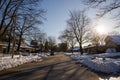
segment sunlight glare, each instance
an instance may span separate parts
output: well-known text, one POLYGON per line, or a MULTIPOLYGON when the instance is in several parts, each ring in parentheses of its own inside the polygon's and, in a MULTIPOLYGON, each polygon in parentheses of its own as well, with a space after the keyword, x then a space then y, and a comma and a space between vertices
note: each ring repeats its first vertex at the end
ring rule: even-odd
POLYGON ((105 34, 106 32, 105 26, 97 26, 96 29, 97 32, 101 34, 105 34))

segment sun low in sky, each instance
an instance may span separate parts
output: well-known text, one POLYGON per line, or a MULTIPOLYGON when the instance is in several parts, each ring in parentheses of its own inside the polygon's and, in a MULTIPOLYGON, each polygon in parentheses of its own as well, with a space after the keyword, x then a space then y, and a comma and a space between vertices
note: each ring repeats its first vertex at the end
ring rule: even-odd
POLYGON ((99 26, 95 26, 97 27, 95 28, 98 33, 101 34, 106 34, 107 30, 105 26, 103 25, 97 25, 99 26))

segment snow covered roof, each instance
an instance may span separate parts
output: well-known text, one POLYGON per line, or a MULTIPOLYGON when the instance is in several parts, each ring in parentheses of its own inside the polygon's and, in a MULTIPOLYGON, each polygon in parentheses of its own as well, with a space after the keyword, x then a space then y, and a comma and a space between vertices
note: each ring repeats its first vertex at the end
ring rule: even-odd
POLYGON ((120 44, 120 35, 111 35, 113 36, 109 36, 112 40, 114 43, 119 44, 120 44))
POLYGON ((31 48, 33 47, 27 46, 19 46, 22 48, 31 48))

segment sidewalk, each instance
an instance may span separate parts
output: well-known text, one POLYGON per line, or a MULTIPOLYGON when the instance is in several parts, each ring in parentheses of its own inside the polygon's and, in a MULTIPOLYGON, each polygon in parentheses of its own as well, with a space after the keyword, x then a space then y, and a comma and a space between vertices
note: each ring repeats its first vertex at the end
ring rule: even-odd
POLYGON ((80 65, 74 63, 76 62, 72 60, 68 57, 62 54, 57 54, 54 56, 50 56, 46 58, 41 62, 37 63, 37 62, 30 63, 21 65, 21 66, 11 69, 10 69, 3 71, 0 72, 0 80, 99 80, 99 77, 97 75, 90 71, 86 68, 80 66, 80 65))

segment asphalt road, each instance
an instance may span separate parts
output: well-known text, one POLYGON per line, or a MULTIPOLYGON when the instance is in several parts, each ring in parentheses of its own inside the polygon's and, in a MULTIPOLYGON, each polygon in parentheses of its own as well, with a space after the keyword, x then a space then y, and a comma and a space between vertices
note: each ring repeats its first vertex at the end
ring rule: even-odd
POLYGON ((46 58, 41 62, 35 62, 24 64, 20 66, 10 69, 6 70, 0 72, 0 80, 99 80, 99 76, 96 76, 98 75, 92 72, 86 68, 81 66, 80 65, 75 63, 75 61, 69 58, 69 57, 62 54, 57 54, 54 56, 50 56, 46 58))

